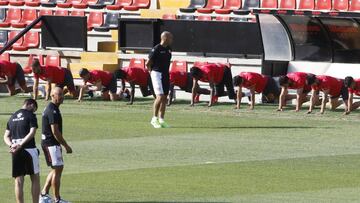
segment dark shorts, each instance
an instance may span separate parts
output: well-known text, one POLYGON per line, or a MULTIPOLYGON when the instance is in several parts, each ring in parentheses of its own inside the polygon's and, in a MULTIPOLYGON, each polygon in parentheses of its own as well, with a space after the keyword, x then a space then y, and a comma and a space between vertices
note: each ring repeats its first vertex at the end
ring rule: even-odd
POLYGON ((116 94, 117 90, 117 80, 115 75, 113 74, 112 73, 112 78, 110 84, 103 88, 102 91, 103 93, 109 91, 114 94, 116 94))
POLYGON ((341 95, 341 97, 343 101, 347 101, 349 97, 348 90, 345 86, 344 84, 343 84, 339 95, 334 96, 330 96, 330 99, 338 99, 341 95))
POLYGON ((75 87, 73 77, 71 71, 69 69, 65 69, 65 71, 64 82, 62 84, 58 84, 55 86, 62 88, 62 90, 65 86, 69 89, 70 93, 71 91, 75 91, 75 87))
POLYGON ((270 94, 272 94, 276 97, 279 97, 281 92, 281 88, 278 81, 278 77, 274 77, 266 76, 268 78, 267 83, 262 93, 265 97, 266 96, 270 94))
POLYGON ((220 97, 227 95, 228 95, 229 99, 235 99, 236 95, 234 89, 231 70, 230 68, 225 68, 223 78, 221 82, 217 84, 215 84, 215 94, 213 95, 220 97), (224 88, 225 88, 226 86, 227 93, 226 93, 224 88))
POLYGON ((16 154, 12 155, 12 177, 17 177, 21 176, 38 174, 39 172, 39 150, 36 148, 31 148, 27 149, 23 149, 17 152, 16 154))
POLYGON ((62 149, 60 145, 52 145, 42 144, 42 147, 47 165, 50 167, 62 166, 64 165, 62 153, 62 149))
POLYGON ((153 94, 154 90, 153 89, 152 83, 150 75, 149 75, 147 83, 147 86, 140 86, 140 90, 144 98, 145 97, 146 97, 152 94, 153 94))
POLYGON ((162 73, 162 83, 164 95, 168 95, 169 94, 170 84, 170 78, 169 73, 162 73))
POLYGON ((16 68, 16 74, 14 78, 12 78, 11 82, 10 80, 9 86, 14 86, 16 82, 17 81, 20 86, 22 86, 26 85, 25 77, 24 72, 20 64, 17 63, 16 68))
POLYGON ((184 92, 192 93, 193 81, 193 77, 192 79, 191 73, 187 73, 187 75, 186 86, 184 87, 180 87, 181 90, 186 91, 184 92))

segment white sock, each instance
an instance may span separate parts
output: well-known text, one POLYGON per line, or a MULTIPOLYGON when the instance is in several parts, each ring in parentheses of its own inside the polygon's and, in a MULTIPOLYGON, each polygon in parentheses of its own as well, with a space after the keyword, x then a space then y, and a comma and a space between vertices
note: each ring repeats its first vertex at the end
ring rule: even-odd
POLYGON ((164 122, 164 119, 163 118, 159 118, 159 122, 162 123, 164 122))
POLYGON ((156 121, 158 119, 155 115, 152 119, 152 121, 156 121))

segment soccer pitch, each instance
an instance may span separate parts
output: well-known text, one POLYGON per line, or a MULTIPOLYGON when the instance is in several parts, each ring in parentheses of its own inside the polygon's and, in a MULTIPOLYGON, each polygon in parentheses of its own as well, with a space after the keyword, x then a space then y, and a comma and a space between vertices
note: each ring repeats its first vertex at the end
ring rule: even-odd
MULTIPOLYGON (((195 107, 189 107, 188 102, 179 102, 168 109, 167 120, 172 129, 153 129, 150 125, 152 100, 137 100, 133 106, 127 106, 125 102, 86 101, 79 103, 68 99, 61 107, 64 124, 64 136, 74 150, 73 154, 64 156, 65 166, 62 182, 62 196, 68 201, 82 203, 149 202, 306 202, 360 202, 360 120, 357 111, 348 116, 342 116, 342 111, 332 112, 326 111, 324 115, 306 115, 304 109, 301 113, 290 112, 275 112, 276 106, 256 106, 254 111, 247 110, 245 104, 241 110, 234 110, 230 104, 222 104, 209 108, 203 103, 195 107)), ((11 161, 8 149, 2 141, 0 152, 0 203, 14 203, 13 180, 11 176, 11 161)), ((4 130, 10 114, 19 109, 24 98, 20 97, 1 97, 0 102, 0 130, 4 130)), ((37 115, 40 127, 37 133, 37 146, 40 147, 41 123, 41 112, 47 103, 41 100, 37 115)), ((41 186, 49 169, 46 166, 43 153, 41 153, 41 186)), ((30 203, 29 186, 30 178, 26 178, 25 200, 30 203)))

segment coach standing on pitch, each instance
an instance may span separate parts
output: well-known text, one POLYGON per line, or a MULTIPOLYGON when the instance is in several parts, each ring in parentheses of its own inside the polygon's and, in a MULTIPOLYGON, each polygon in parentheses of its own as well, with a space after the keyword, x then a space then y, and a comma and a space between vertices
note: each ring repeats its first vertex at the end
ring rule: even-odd
POLYGON ((64 98, 62 88, 57 87, 52 90, 51 95, 52 100, 45 109, 43 113, 42 120, 42 146, 46 160, 48 166, 52 168, 52 169, 48 175, 45 184, 41 193, 41 202, 51 202, 51 198, 49 195, 49 191, 52 186, 53 191, 55 203, 66 203, 67 201, 62 200, 60 196, 60 182, 64 164, 63 160, 61 144, 64 147, 67 153, 72 153, 72 150, 63 137, 62 130, 62 117, 60 112, 59 107, 63 102, 64 98))
POLYGON ((12 175, 15 179, 15 194, 17 203, 23 203, 24 201, 23 189, 24 183, 24 175, 30 175, 31 180, 32 184, 31 188, 33 203, 38 203, 39 199, 40 189, 39 166, 39 152, 37 148, 36 148, 34 136, 38 127, 36 115, 34 113, 37 109, 37 102, 32 99, 26 99, 22 108, 14 113, 8 121, 6 130, 4 135, 4 139, 5 143, 9 146, 12 157, 12 175))
POLYGON ((161 35, 161 42, 152 49, 149 55, 149 59, 146 65, 151 75, 152 82, 156 98, 154 102, 154 113, 151 122, 154 128, 169 128, 168 124, 164 121, 164 117, 167 103, 167 97, 169 93, 170 84, 169 71, 170 64, 172 55, 170 47, 173 41, 173 36, 170 32, 164 31, 161 35))

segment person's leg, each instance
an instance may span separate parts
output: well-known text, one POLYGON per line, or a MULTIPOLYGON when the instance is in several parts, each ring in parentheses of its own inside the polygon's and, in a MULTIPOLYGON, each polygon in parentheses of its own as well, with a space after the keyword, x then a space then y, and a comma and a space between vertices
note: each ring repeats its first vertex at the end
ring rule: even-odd
POLYGON ((26 84, 25 75, 23 70, 20 64, 17 64, 16 75, 15 77, 19 85, 24 92, 27 93, 32 91, 32 88, 31 87, 27 87, 26 84))
POLYGON ((161 97, 160 110, 159 108, 160 115, 160 119, 164 119, 165 115, 167 100, 167 96, 163 95, 161 97))
POLYGON ((333 110, 334 110, 339 107, 342 103, 343 102, 339 100, 339 97, 335 97, 337 98, 331 98, 330 101, 330 109, 333 110))
POLYGON ((16 91, 15 89, 15 85, 7 85, 7 88, 10 96, 13 96, 17 94, 18 93, 20 93, 20 91, 16 91))
POLYGON ((233 83, 231 69, 229 68, 225 68, 224 73, 224 83, 226 87, 228 94, 229 99, 235 99, 235 93, 233 83))
POLYGON ((24 181, 24 176, 19 176, 15 178, 15 192, 16 202, 19 203, 24 203, 23 189, 24 181))
POLYGON ((116 93, 110 92, 109 95, 110 95, 110 99, 111 101, 115 101, 119 99, 119 97, 116 93))
POLYGON ((352 105, 351 111, 358 109, 360 106, 360 101, 356 101, 358 102, 354 102, 352 105))
POLYGON ((110 100, 110 96, 109 91, 103 91, 102 94, 102 99, 106 101, 109 101, 110 100))
POLYGON ((32 184, 31 188, 32 194, 33 203, 37 203, 39 202, 40 190, 40 179, 39 174, 35 174, 30 176, 32 184))
POLYGON ((63 169, 63 166, 55 166, 57 167, 53 167, 53 177, 52 175, 51 185, 52 187, 55 200, 59 200, 60 198, 60 193, 61 177, 63 169))
POLYGON ((49 191, 51 187, 51 183, 53 178, 54 172, 54 170, 51 170, 48 175, 45 182, 44 186, 41 192, 42 196, 43 195, 49 194, 49 191))
POLYGON ((159 117, 159 113, 161 106, 162 99, 163 95, 157 95, 155 101, 154 100, 153 111, 153 116, 158 118, 159 117))

